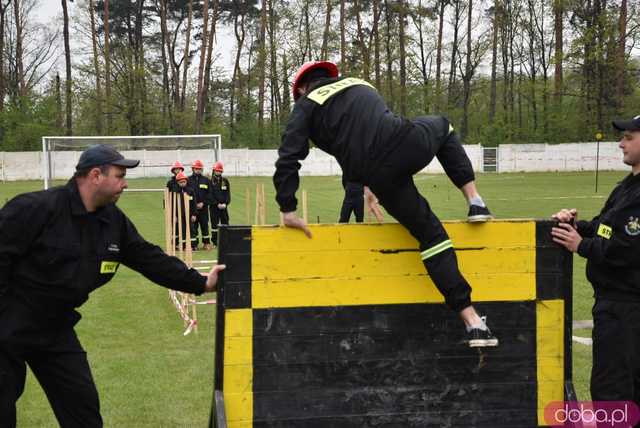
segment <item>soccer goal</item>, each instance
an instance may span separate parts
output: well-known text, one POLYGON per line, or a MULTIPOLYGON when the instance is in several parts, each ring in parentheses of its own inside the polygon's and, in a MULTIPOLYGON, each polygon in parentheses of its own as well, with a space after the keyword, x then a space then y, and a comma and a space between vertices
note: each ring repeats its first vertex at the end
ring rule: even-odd
POLYGON ((80 154, 87 148, 96 144, 106 144, 114 147, 126 157, 140 160, 140 165, 129 172, 127 176, 131 178, 154 177, 168 176, 171 165, 177 160, 181 162, 186 166, 198 158, 205 163, 205 167, 209 168, 215 161, 222 161, 222 143, 220 134, 204 135, 139 136, 79 136, 75 137, 55 136, 42 137, 42 148, 43 152, 42 163, 45 190, 49 188, 53 180, 62 180, 70 178, 73 174, 80 154))

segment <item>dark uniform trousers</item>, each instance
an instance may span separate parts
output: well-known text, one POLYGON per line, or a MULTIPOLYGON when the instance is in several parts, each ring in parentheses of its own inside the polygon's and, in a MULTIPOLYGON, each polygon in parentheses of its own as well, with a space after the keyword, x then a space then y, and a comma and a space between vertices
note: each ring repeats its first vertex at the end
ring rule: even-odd
POLYGON ((221 209, 217 208, 217 203, 215 203, 210 206, 210 210, 212 229, 212 237, 213 243, 217 245, 218 227, 219 224, 225 225, 229 225, 229 216, 227 208, 221 209))
POLYGON ((449 122, 443 117, 424 117, 414 118, 414 127, 388 156, 384 157, 374 171, 369 181, 369 187, 378 198, 382 206, 418 240, 424 265, 431 278, 440 292, 444 296, 446 304, 454 311, 459 311, 471 305, 471 288, 459 270, 456 256, 448 236, 441 222, 432 211, 427 201, 418 191, 412 177, 430 163, 434 157, 438 159, 450 179, 458 188, 474 180, 472 165, 455 133, 448 134, 449 122))
POLYGON ((628 301, 616 301, 597 298, 592 311, 594 323, 594 328, 592 333, 593 343, 593 362, 591 380, 591 393, 593 401, 619 401, 634 400, 640 407, 640 302, 628 301))
POLYGON ((349 187, 349 183, 347 183, 347 187, 345 190, 345 194, 340 213, 339 223, 348 223, 350 220, 351 214, 353 211, 357 223, 362 223, 364 220, 364 198, 362 188, 354 189, 349 187))
POLYGON ((209 225, 209 210, 205 204, 202 209, 196 209, 196 221, 192 223, 193 227, 191 230, 191 244, 193 248, 196 248, 198 244, 198 229, 200 229, 202 234, 202 240, 203 244, 210 244, 209 225))
MULTIPOLYGON (((29 331, 29 325, 33 320, 25 319, 25 329, 18 332, 14 329, 12 334, 7 335, 0 325, 0 428, 12 428, 16 426, 16 411, 15 404, 24 389, 26 373, 27 364, 41 385, 62 428, 72 427, 83 428, 102 427, 103 423, 100 414, 98 393, 95 386, 85 352, 80 344, 73 327, 29 331)), ((0 303, 0 313, 11 310, 19 313, 20 304, 11 301, 11 305, 0 303)), ((16 317, 8 316, 8 319, 16 317)))

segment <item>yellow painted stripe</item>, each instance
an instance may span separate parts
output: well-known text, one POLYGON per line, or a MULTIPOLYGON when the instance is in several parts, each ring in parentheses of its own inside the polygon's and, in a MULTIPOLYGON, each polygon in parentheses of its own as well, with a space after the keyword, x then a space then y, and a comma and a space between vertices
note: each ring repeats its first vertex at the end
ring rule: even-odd
POLYGON ((374 86, 364 80, 356 78, 346 78, 331 84, 322 86, 314 90, 306 96, 308 98, 321 105, 325 103, 330 98, 340 92, 352 86, 361 85, 367 86, 375 90, 374 86))
MULTIPOLYGON (((297 307, 325 305, 349 305, 439 302, 444 301, 427 274, 421 260, 417 243, 401 225, 386 225, 318 226, 311 228, 314 236, 311 240, 296 231, 287 229, 256 227, 252 234, 252 305, 257 308, 276 307, 297 307)), ((498 222, 494 225, 471 226, 459 223, 445 225, 454 240, 461 271, 473 288, 473 301, 535 300, 535 222, 498 222)))
POLYGON ((236 426, 251 426, 253 417, 253 395, 252 391, 253 371, 252 334, 253 330, 252 309, 236 309, 225 311, 224 368, 223 388, 227 421, 249 423, 249 425, 232 425, 236 426))
POLYGON ((544 416, 544 409, 551 401, 563 401, 564 394, 564 302, 560 300, 543 300, 536 303, 536 331, 537 345, 536 349, 537 367, 538 397, 538 425, 545 425, 544 416))

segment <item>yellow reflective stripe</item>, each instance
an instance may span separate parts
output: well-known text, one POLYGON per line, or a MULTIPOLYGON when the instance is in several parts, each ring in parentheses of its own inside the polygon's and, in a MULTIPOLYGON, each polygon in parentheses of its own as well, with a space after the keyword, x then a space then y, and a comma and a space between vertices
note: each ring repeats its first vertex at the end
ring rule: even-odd
POLYGON ((449 125, 449 130, 448 135, 452 133, 453 131, 454 133, 454 128, 450 123, 449 125))
POLYGON ((119 265, 119 262, 111 261, 102 261, 101 264, 100 269, 100 273, 103 274, 109 274, 114 273, 116 272, 119 265))
POLYGON ((612 228, 606 225, 602 224, 600 224, 597 231, 597 235, 602 237, 606 239, 610 239, 612 235, 612 228))
POLYGON ((208 189, 208 185, 206 184, 201 184, 200 183, 199 188, 204 189, 208 189))
POLYGON ((428 249, 421 252, 421 257, 423 261, 438 254, 448 249, 453 247, 451 240, 446 240, 428 249))
POLYGON ((309 93, 307 97, 313 101, 321 105, 325 103, 332 96, 350 87, 358 85, 365 85, 375 90, 375 87, 369 83, 361 79, 355 78, 347 78, 329 85, 325 85, 318 88, 309 93))

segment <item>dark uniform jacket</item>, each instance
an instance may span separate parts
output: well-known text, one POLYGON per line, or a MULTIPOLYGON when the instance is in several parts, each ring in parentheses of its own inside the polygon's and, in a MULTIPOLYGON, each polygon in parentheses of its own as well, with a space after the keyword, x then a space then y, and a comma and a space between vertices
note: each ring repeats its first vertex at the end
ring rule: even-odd
POLYGON ((204 175, 191 174, 188 178, 188 186, 192 188, 194 192, 195 198, 196 203, 204 203, 205 207, 213 202, 212 189, 211 181, 204 175))
POLYGON ((178 185, 176 190, 172 193, 178 194, 178 201, 181 211, 182 219, 189 218, 196 215, 197 209, 195 199, 195 191, 188 186, 182 187, 178 185), (184 201, 186 197, 188 201, 189 212, 185 212, 185 205, 184 201))
POLYGON ((206 278, 197 271, 189 268, 177 258, 168 256, 157 246, 146 241, 122 211, 113 202, 91 214, 87 212, 81 200, 76 182, 73 178, 66 185, 43 191, 22 194, 9 201, 0 211, 0 337, 4 328, 21 328, 11 324, 50 326, 73 326, 81 317, 75 310, 88 299, 89 293, 111 280, 121 263, 141 273, 150 280, 168 288, 198 294, 204 291, 206 278))
POLYGON ((587 277, 593 286, 597 297, 613 300, 640 301, 640 174, 628 176, 613 190, 600 214, 590 221, 577 221, 578 231, 583 238, 578 248, 578 253, 587 259, 587 277))
POLYGON ((227 178, 213 174, 211 180, 212 184, 213 196, 213 204, 217 209, 217 204, 224 204, 229 205, 231 200, 230 186, 229 181, 227 178))
POLYGON ((175 176, 174 176, 168 180, 166 184, 166 188, 168 188, 170 192, 175 192, 178 190, 179 186, 179 185, 176 180, 175 176))
POLYGON ((274 182, 277 193, 276 198, 283 212, 294 211, 297 205, 297 201, 294 195, 299 185, 298 171, 301 166, 299 161, 306 158, 309 152, 309 138, 320 149, 334 156, 339 163, 346 180, 366 184, 378 161, 391 151, 413 127, 412 123, 390 111, 382 98, 370 84, 359 79, 347 78, 322 79, 309 88, 308 94, 299 98, 290 115, 282 139, 274 177, 274 182))

